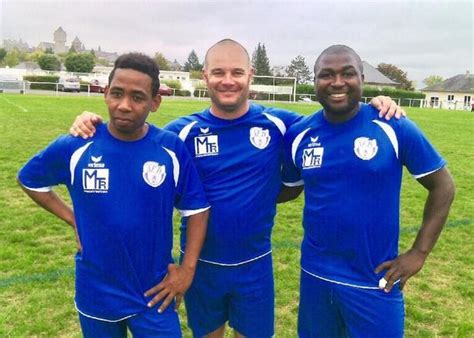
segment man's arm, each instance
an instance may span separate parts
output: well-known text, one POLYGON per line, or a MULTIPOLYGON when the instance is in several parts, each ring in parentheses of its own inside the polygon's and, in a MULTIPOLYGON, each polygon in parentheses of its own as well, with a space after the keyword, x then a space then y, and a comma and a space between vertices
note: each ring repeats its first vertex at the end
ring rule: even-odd
POLYGON ((178 266, 172 263, 168 267, 168 273, 164 279, 158 284, 144 293, 146 297, 155 295, 153 299, 148 303, 148 307, 152 307, 164 298, 163 302, 157 312, 163 312, 176 296, 176 309, 178 308, 186 291, 191 285, 195 272, 197 263, 207 230, 207 225, 209 210, 206 211, 189 216, 187 224, 187 237, 186 248, 182 263, 178 266))
POLYGON ((303 185, 297 186, 287 186, 283 184, 281 188, 280 193, 277 199, 277 203, 282 203, 296 199, 301 193, 303 191, 304 187, 303 185))
POLYGON ((400 279, 400 289, 402 289, 409 278, 421 270, 428 255, 432 250, 439 236, 446 221, 455 193, 455 187, 451 176, 445 167, 433 173, 418 179, 418 180, 429 192, 425 204, 423 216, 422 225, 413 244, 411 249, 391 261, 384 262, 377 267, 375 272, 379 273, 384 270, 387 270, 384 278, 387 282, 384 288, 385 292, 390 292, 395 282, 400 279))
POLYGON ((53 214, 70 225, 75 231, 77 246, 79 251, 82 251, 82 249, 78 235, 75 220, 74 213, 71 207, 64 202, 54 191, 42 192, 34 191, 24 187, 20 180, 18 179, 16 180, 26 194, 41 207, 53 214))
POLYGON ((386 120, 390 120, 394 115, 396 119, 400 119, 402 116, 406 116, 406 112, 399 106, 388 96, 383 96, 379 95, 371 100, 370 104, 379 110, 379 118, 385 117, 386 120))

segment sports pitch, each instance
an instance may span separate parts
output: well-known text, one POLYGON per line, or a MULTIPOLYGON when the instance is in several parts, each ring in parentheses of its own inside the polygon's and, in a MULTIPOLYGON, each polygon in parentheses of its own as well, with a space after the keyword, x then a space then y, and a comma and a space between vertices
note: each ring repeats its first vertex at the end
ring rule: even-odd
MULTIPOLYGON (((18 187, 15 180, 16 174, 21 165, 60 134, 66 133, 75 116, 83 110, 95 111, 107 117, 106 108, 101 97, 51 96, 0 94, 0 281, 0 337, 81 337, 73 301, 74 293, 73 255, 75 251, 74 234, 68 226, 35 205, 18 187)), ((461 111, 408 108, 408 114, 422 129, 435 146, 448 161, 448 167, 456 182, 457 192, 446 227, 422 271, 408 281, 405 291, 406 315, 406 337, 474 337, 474 126, 474 113, 461 111)), ((295 201, 279 206, 273 234, 273 252, 276 286, 276 337, 296 337, 296 323, 298 300, 299 266, 299 245, 302 237, 301 214, 303 201, 301 197, 295 201)), ((426 191, 405 170, 402 191, 400 252, 410 247, 416 235, 422 215, 426 191)), ((208 102, 165 97, 159 111, 150 115, 149 122, 162 126, 170 120, 208 106, 208 102)), ((307 115, 320 107, 316 105, 271 103, 307 115)), ((192 337, 186 326, 185 311, 183 306, 180 311, 184 337, 192 337)), ((63 196, 68 196, 64 187, 57 190, 63 196)))

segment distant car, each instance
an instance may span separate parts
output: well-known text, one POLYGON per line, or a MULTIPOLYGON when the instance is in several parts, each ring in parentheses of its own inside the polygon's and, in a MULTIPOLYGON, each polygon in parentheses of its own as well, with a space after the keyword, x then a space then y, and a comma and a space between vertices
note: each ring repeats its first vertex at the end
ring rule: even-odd
POLYGON ((98 79, 95 79, 91 81, 90 82, 89 84, 90 92, 100 93, 104 93, 105 92, 105 88, 107 84, 107 81, 98 79))
POLYGON ((78 78, 76 77, 61 77, 58 82, 58 90, 63 91, 69 91, 74 92, 72 91, 80 92, 80 82, 78 78))
POLYGON ((313 102, 310 97, 301 97, 299 100, 299 102, 313 102))
POLYGON ((160 83, 159 92, 160 95, 165 96, 169 96, 173 95, 173 89, 168 86, 164 83, 160 83))

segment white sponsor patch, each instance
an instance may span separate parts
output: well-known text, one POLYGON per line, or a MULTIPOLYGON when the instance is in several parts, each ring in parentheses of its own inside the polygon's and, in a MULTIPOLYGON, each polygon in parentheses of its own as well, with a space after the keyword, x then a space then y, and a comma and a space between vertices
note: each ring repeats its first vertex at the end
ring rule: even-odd
POLYGON ((307 148, 303 150, 302 161, 302 168, 304 169, 319 168, 322 166, 323 160, 324 148, 322 147, 317 147, 315 148, 307 148))
POLYGON ((354 142, 354 151, 357 156, 358 157, 363 160, 369 160, 373 158, 377 153, 378 149, 377 142, 375 139, 372 140, 366 137, 358 137, 354 142))
POLYGON ((205 136, 199 136, 195 137, 194 141, 195 149, 195 156, 198 157, 217 155, 218 155, 219 151, 218 139, 218 135, 209 135, 205 136))
POLYGON ((162 184, 166 177, 166 170, 165 165, 160 165, 159 163, 152 161, 148 161, 144 163, 142 176, 146 183, 151 186, 156 188, 162 184))
POLYGON ((250 129, 250 140, 252 144, 253 145, 257 148, 259 149, 263 149, 267 147, 271 139, 271 137, 268 129, 264 129, 259 127, 254 127, 250 129))

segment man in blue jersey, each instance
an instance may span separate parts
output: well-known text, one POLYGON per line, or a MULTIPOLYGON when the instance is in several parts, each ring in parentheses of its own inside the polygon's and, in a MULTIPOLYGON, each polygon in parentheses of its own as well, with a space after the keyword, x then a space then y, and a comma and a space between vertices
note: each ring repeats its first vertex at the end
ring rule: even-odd
MULTIPOLYGON (((206 238, 192 286, 185 295, 185 300, 189 324, 195 337, 223 337, 226 321, 234 329, 236 337, 271 337, 274 333, 274 288, 271 252, 271 234, 277 199, 281 186, 281 165, 283 157, 283 137, 288 127, 300 119, 298 115, 281 109, 264 107, 247 101, 253 73, 248 53, 242 45, 230 39, 225 39, 215 44, 207 51, 204 64, 203 78, 207 85, 211 102, 210 108, 173 121, 164 128, 179 135, 191 153, 204 184, 207 197, 212 206, 206 238)), ((89 113, 77 119, 70 132, 76 135, 82 127, 81 135, 87 135, 95 130, 89 113)), ((184 248, 188 219, 182 218, 182 243, 184 248)), ((391 100, 384 100, 386 113, 391 100)))
POLYGON ((433 247, 447 218, 454 195, 454 184, 446 166, 446 161, 438 154, 415 124, 407 119, 383 121, 373 107, 359 103, 362 91, 363 69, 360 57, 348 46, 336 45, 325 49, 315 62, 315 92, 324 109, 293 124, 285 136, 288 157, 283 176, 285 184, 292 189, 295 197, 304 185, 305 201, 303 222, 304 236, 302 245, 300 299, 298 333, 300 337, 403 337, 404 305, 401 290, 409 278, 420 270, 433 247), (421 228, 411 249, 398 256, 400 191, 403 165, 428 191, 421 228))
POLYGON ((159 87, 159 69, 155 62, 145 55, 133 53, 123 55, 117 59, 104 95, 110 118, 109 123, 99 126, 94 137, 88 141, 70 136, 61 136, 26 163, 19 173, 18 180, 27 194, 41 206, 75 228, 78 247, 76 258, 76 292, 75 301, 83 334, 87 337, 126 337, 128 328, 136 337, 182 337, 177 312, 170 308, 159 312, 176 297, 181 297, 191 284, 202 245, 205 236, 209 205, 192 158, 182 141, 173 133, 159 129, 145 122, 150 112, 156 111, 160 104, 159 87), (174 206, 188 219, 186 251, 179 266, 173 264, 171 255, 173 238, 172 223, 174 206), (61 183, 68 188, 73 204, 73 210, 50 188, 61 183))

